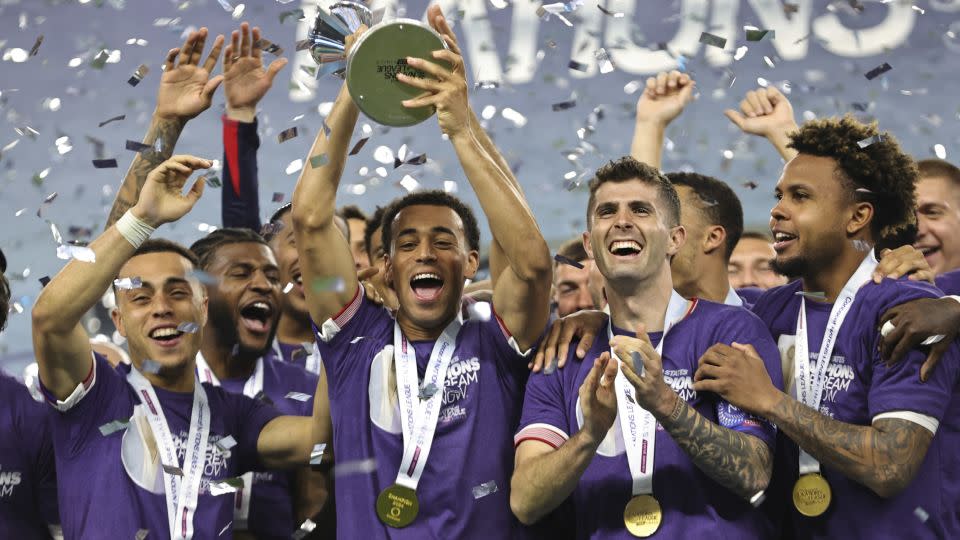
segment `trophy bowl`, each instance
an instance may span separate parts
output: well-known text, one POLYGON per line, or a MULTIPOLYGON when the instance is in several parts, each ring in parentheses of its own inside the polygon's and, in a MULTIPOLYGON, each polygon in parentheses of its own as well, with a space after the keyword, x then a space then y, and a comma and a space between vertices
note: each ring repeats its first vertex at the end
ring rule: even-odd
POLYGON ((435 107, 408 108, 403 106, 402 101, 420 96, 424 91, 398 81, 396 75, 400 72, 412 77, 425 78, 428 74, 407 64, 407 56, 422 58, 449 67, 448 63, 434 59, 431 52, 448 48, 441 35, 420 21, 409 19, 396 19, 377 24, 368 30, 354 43, 347 61, 346 80, 350 94, 360 110, 372 120, 383 125, 398 127, 411 126, 424 121, 435 113, 435 107))

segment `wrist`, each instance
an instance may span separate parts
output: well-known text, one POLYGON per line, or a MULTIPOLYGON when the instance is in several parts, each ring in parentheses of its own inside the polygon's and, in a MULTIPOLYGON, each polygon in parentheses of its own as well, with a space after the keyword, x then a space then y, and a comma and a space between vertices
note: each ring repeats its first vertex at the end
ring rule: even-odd
POLYGON ((256 107, 232 107, 228 105, 226 108, 226 112, 225 116, 229 119, 237 122, 250 123, 254 122, 256 118, 256 107))
POLYGON ((182 128, 191 118, 170 114, 164 114, 159 111, 159 109, 155 109, 153 115, 153 116, 156 121, 171 122, 176 124, 182 128))
POLYGON ((795 122, 791 122, 780 126, 765 135, 765 136, 770 142, 779 147, 785 147, 790 142, 789 133, 798 129, 799 127, 795 122))
POLYGON ((577 433, 573 437, 578 440, 579 444, 589 451, 595 451, 606 436, 606 432, 598 434, 594 433, 591 428, 587 425, 577 433))
POLYGON ((651 130, 655 130, 660 131, 665 130, 669 122, 659 119, 635 117, 635 127, 651 130))
POLYGON ((152 234, 161 223, 156 220, 148 218, 145 212, 135 206, 129 210, 116 222, 115 227, 120 234, 136 249, 140 247, 152 234))
POLYGON ((678 410, 682 405, 679 395, 667 387, 668 391, 663 393, 663 397, 657 401, 652 412, 656 419, 662 424, 670 422, 673 417, 677 414, 678 410))
POLYGON ((781 401, 788 396, 771 385, 767 391, 761 394, 761 398, 757 402, 757 410, 748 412, 753 412, 757 415, 772 421, 776 421, 772 417, 773 413, 778 407, 781 401))

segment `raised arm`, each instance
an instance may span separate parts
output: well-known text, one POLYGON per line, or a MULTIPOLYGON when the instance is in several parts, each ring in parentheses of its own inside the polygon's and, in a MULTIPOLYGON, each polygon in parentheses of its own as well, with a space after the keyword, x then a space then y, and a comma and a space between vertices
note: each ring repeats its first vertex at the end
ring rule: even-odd
MULTIPOLYGON (((94 262, 71 261, 44 287, 33 308, 33 341, 43 385, 58 399, 65 400, 87 376, 91 368, 91 354, 90 343, 80 322, 83 314, 99 300, 126 261, 131 257, 136 248, 120 231, 128 231, 131 225, 126 219, 123 227, 111 226, 90 245, 96 257, 94 262)), ((210 167, 212 162, 192 156, 175 156, 156 167, 147 177, 136 205, 129 210, 129 218, 136 227, 147 230, 178 219, 187 213, 201 196, 204 184, 202 179, 197 181, 186 195, 181 194, 187 179, 196 170, 210 167)))
MULTIPOLYGON (((494 289, 494 303, 497 313, 522 349, 532 347, 547 323, 552 263, 549 250, 530 209, 509 169, 503 170, 494 156, 485 149, 479 133, 471 121, 463 58, 450 49, 433 52, 433 58, 446 62, 451 69, 425 59, 408 58, 409 64, 431 75, 434 79, 419 79, 400 74, 398 80, 428 92, 424 96, 404 102, 407 107, 436 106, 441 130, 448 136, 453 145, 465 174, 475 192, 487 218, 493 236, 499 244, 509 264, 499 277, 494 289)), ((432 20, 443 16, 438 6, 431 6, 429 13, 432 20)))
POLYGON ((257 154, 260 142, 257 132, 256 109, 259 102, 269 90, 277 73, 288 63, 286 58, 277 58, 265 70, 262 57, 260 28, 255 27, 251 30, 248 22, 243 22, 239 30, 232 31, 231 42, 224 51, 224 91, 226 102, 226 112, 223 118, 224 165, 223 170, 224 185, 221 194, 222 205, 221 209, 223 226, 246 228, 259 232, 261 227, 259 201, 257 154))
MULTIPOLYGON (((348 146, 360 112, 343 84, 327 120, 329 135, 321 128, 309 153, 294 191, 291 212, 305 293, 311 317, 317 324, 321 324, 348 304, 358 289, 356 270, 349 244, 334 223, 336 208, 336 195, 347 157, 348 146), (335 281, 343 287, 324 286, 335 281)), ((356 35, 348 37, 348 48, 362 32, 363 28, 356 35)))
POLYGON ((579 390, 579 396, 584 419, 583 428, 556 448, 538 439, 524 439, 517 447, 515 457, 515 468, 511 481, 510 505, 515 516, 526 525, 534 524, 562 503, 575 489, 583 473, 592 461, 600 444, 615 421, 617 410, 614 382, 617 372, 617 362, 610 359, 608 352, 602 354, 595 362, 579 390))
POLYGON ((634 134, 631 145, 631 156, 640 161, 660 169, 662 165, 662 151, 665 131, 670 122, 676 118, 693 98, 695 83, 687 74, 674 70, 670 72, 661 72, 655 77, 647 78, 646 86, 637 103, 634 134))
POLYGON ((788 134, 798 128, 794 118, 792 106, 788 99, 775 87, 770 86, 747 92, 740 104, 740 112, 728 108, 724 113, 743 132, 764 137, 773 145, 784 160, 789 161, 797 155, 797 151, 787 147, 789 140, 788 134))
POLYGON ((218 35, 206 61, 200 64, 208 30, 204 27, 189 35, 182 47, 168 51, 157 95, 157 104, 147 132, 142 142, 154 148, 137 153, 118 191, 104 228, 109 229, 124 213, 135 205, 148 174, 160 164, 171 157, 180 135, 187 122, 205 110, 210 106, 214 92, 223 79, 222 75, 210 76, 218 61, 224 40, 222 35, 218 35))
POLYGON ((909 485, 924 460, 933 435, 928 429, 908 420, 893 418, 877 419, 869 426, 850 424, 833 419, 792 398, 775 387, 771 382, 761 360, 752 346, 735 344, 720 357, 701 362, 695 377, 694 390, 715 392, 743 410, 763 417, 776 424, 780 430, 820 462, 870 489, 883 498, 894 496, 909 485))

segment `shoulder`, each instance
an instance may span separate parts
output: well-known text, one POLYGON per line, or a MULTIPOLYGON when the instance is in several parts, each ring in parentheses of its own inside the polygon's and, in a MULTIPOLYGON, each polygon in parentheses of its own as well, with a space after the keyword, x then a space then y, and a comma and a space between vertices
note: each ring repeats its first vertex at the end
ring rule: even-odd
POLYGON ((755 301, 752 309, 753 313, 757 315, 764 320, 769 316, 774 315, 796 300, 796 293, 802 289, 802 281, 798 279, 787 284, 769 289, 763 292, 755 301))
POLYGON ((271 373, 280 381, 292 383, 297 386, 307 386, 311 388, 311 394, 318 381, 318 375, 310 372, 300 365, 276 359, 273 355, 269 355, 264 358, 264 370, 271 373))
POLYGON ((947 294, 953 295, 960 294, 960 269, 959 269, 941 274, 935 277, 936 286, 947 294))
POLYGON ((40 415, 44 413, 45 409, 42 404, 34 400, 26 386, 16 379, 6 374, 0 373, 0 401, 3 405, 0 407, 0 411, 9 411, 14 416, 29 416, 40 415))
POLYGON ((861 311, 875 311, 880 315, 888 309, 907 302, 923 298, 940 298, 944 294, 936 287, 928 283, 914 281, 904 278, 899 279, 884 279, 878 284, 871 282, 865 285, 857 292, 856 299, 861 306, 861 311))

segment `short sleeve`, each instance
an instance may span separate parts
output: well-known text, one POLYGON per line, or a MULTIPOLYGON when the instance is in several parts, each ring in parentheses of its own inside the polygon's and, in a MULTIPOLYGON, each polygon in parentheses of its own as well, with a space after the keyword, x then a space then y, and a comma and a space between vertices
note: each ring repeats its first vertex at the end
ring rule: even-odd
POLYGON ((533 348, 521 351, 515 339, 496 313, 495 309, 491 308, 491 315, 488 319, 480 321, 481 327, 481 342, 486 347, 492 347, 498 373, 501 380, 508 380, 520 385, 525 384, 530 374, 530 370, 527 366, 533 348))
MULTIPOLYGON (((547 375, 542 372, 530 374, 526 388, 520 424, 514 439, 515 446, 519 446, 524 440, 537 440, 551 446, 555 449, 560 447, 570 436, 567 430, 570 424, 567 418, 561 371, 557 371, 547 375)), ((569 361, 564 370, 577 370, 580 366, 579 362, 569 361)))
MULTIPOLYGON (((385 308, 367 300, 362 284, 359 284, 354 297, 341 311, 318 326, 315 321, 312 322, 316 338, 317 352, 323 359, 323 365, 332 384, 345 378, 346 372, 351 367, 359 366, 358 358, 371 358, 382 349, 385 337, 392 331, 393 319, 385 308)), ((392 343, 392 334, 390 334, 388 343, 392 343)))
POLYGON ((51 415, 44 414, 42 418, 38 418, 37 427, 41 432, 39 452, 36 457, 37 502, 41 515, 45 523, 53 525, 61 523, 59 514, 57 484, 55 465, 55 458, 52 437, 51 415))
POLYGON ((236 457, 238 475, 251 471, 265 471, 257 449, 257 444, 263 428, 271 421, 281 415, 272 405, 267 404, 260 400, 250 398, 241 394, 233 394, 205 385, 207 392, 219 391, 223 397, 226 413, 234 415, 233 432, 237 441, 236 447, 232 451, 236 457))
MULTIPOLYGON (((765 325, 757 316, 743 308, 726 308, 730 311, 722 318, 723 322, 717 326, 717 332, 714 337, 715 342, 730 345, 734 343, 752 345, 762 360, 773 385, 779 389, 783 389, 782 370, 779 350, 765 325)), ((760 417, 747 413, 730 403, 718 398, 715 406, 719 424, 724 427, 758 437, 772 449, 776 442, 776 428, 774 424, 760 417)))
POLYGON ((953 390, 957 382, 960 359, 960 350, 956 342, 952 343, 926 382, 921 382, 919 378, 920 369, 926 357, 926 353, 915 349, 908 352, 904 359, 892 365, 888 366, 878 353, 879 332, 873 332, 873 338, 868 346, 872 352, 872 375, 867 397, 868 415, 873 418, 880 414, 896 411, 907 411, 929 416, 939 421, 942 420, 953 390))

